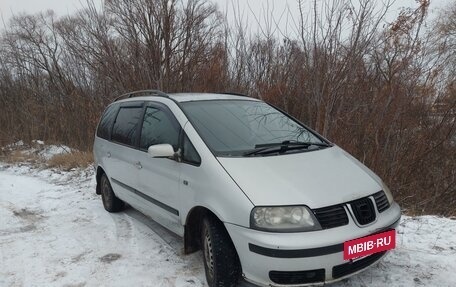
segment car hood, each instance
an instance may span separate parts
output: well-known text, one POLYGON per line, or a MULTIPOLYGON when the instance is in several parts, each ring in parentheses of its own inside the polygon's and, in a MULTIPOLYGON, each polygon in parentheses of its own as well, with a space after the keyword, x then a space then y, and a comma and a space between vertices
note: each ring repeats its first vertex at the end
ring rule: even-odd
POLYGON ((234 158, 222 157, 217 158, 221 164, 255 206, 282 205, 295 205, 302 204, 313 208, 317 208, 342 203, 370 195, 383 189, 381 181, 375 174, 349 154, 337 146, 313 151, 275 156, 234 158))

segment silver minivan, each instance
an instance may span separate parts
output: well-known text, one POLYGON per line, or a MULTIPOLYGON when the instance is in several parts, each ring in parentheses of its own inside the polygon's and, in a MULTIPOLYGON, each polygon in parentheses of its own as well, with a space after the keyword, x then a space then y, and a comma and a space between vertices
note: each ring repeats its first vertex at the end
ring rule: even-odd
POLYGON ((297 286, 326 283, 340 280, 363 270, 380 260, 395 244, 395 228, 399 222, 401 213, 388 188, 378 176, 349 154, 281 110, 260 100, 240 95, 195 93, 167 94, 155 89, 124 94, 107 107, 99 123, 94 143, 94 149, 97 185, 96 192, 101 195, 104 208, 111 213, 121 211, 127 203, 183 238, 186 254, 202 250, 208 286, 236 286, 240 281, 262 286, 297 286))

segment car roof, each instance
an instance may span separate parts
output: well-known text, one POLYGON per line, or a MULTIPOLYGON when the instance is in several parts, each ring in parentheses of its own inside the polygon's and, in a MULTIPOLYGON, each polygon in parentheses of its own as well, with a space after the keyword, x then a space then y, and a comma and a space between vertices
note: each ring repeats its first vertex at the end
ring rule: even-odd
POLYGON ((127 97, 127 98, 119 100, 119 102, 123 102, 143 100, 152 100, 158 98, 169 98, 174 101, 177 102, 203 101, 214 100, 240 100, 259 101, 258 99, 252 98, 247 96, 234 94, 210 93, 182 93, 156 94, 152 93, 148 96, 146 91, 139 96, 127 97))

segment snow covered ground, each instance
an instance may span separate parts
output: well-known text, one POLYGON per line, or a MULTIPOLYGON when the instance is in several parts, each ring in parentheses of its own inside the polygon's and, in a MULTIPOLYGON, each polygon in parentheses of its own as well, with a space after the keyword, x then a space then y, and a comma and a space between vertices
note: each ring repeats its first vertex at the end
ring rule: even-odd
MULTIPOLYGON (((131 208, 119 214, 111 214, 104 211, 100 198, 95 193, 95 182, 92 169, 64 172, 56 170, 33 168, 29 165, 9 165, 0 163, 0 286, 205 286, 201 253, 185 256, 182 252, 183 245, 181 240, 131 208)), ((377 265, 360 274, 331 286, 456 286, 456 219, 441 218, 430 216, 418 217, 404 217, 398 230, 397 248, 377 265)))

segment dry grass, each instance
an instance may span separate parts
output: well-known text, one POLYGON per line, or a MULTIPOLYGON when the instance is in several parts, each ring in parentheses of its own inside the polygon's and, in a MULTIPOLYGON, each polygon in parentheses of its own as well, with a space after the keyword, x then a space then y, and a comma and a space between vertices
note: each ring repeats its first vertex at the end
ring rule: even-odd
POLYGON ((0 148, 0 161, 9 164, 19 164, 23 163, 32 164, 41 167, 57 168, 59 169, 68 171, 74 168, 85 168, 93 163, 93 157, 91 152, 83 152, 74 150, 68 153, 58 154, 47 160, 45 157, 40 155, 41 152, 46 151, 47 145, 46 146, 39 144, 34 143, 6 148, 0 148))
POLYGON ((46 163, 48 167, 53 167, 58 168, 64 170, 69 170, 73 168, 85 168, 93 163, 93 157, 92 153, 88 152, 74 151, 74 152, 63 154, 56 155, 49 159, 46 163))
POLYGON ((27 153, 21 150, 13 150, 13 151, 5 153, 2 155, 1 160, 7 163, 21 163, 25 162, 30 163, 40 163, 44 160, 37 155, 33 153, 27 153))

